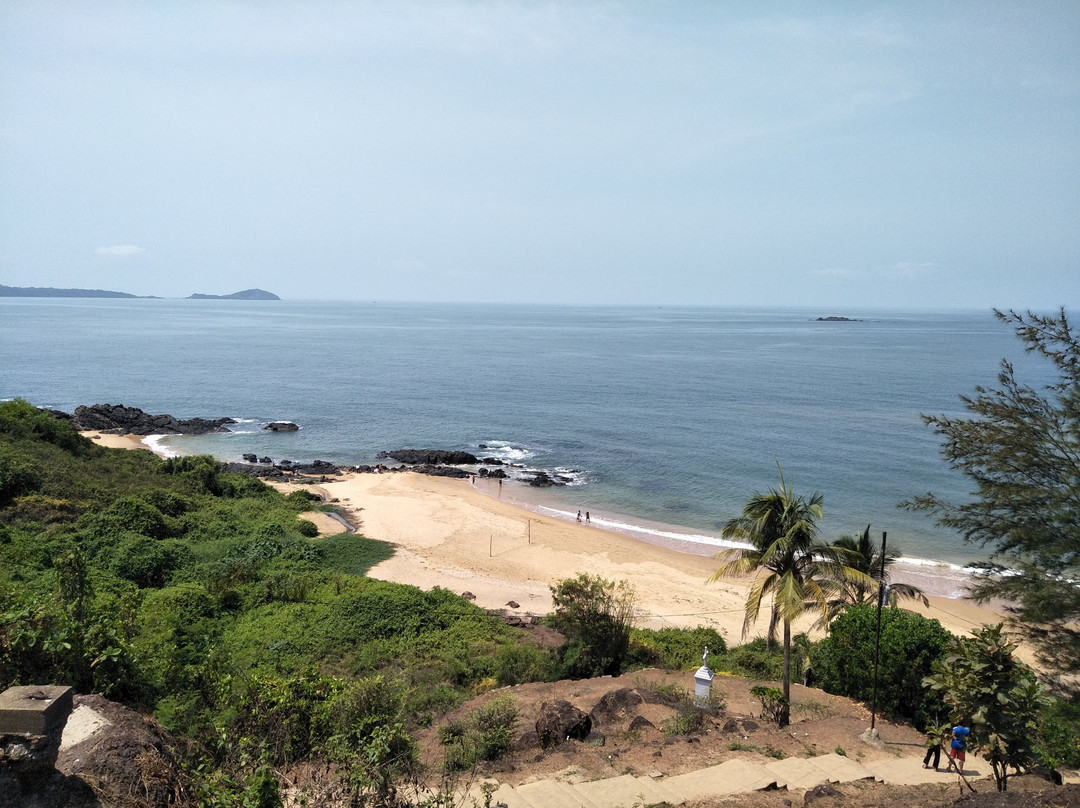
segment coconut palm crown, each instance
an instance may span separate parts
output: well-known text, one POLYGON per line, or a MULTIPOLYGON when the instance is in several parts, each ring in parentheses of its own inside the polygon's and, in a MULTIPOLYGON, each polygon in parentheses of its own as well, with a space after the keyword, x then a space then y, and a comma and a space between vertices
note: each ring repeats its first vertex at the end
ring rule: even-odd
POLYGON ((921 601, 923 605, 929 605, 928 599, 919 587, 902 583, 892 583, 889 569, 901 555, 899 549, 894 547, 886 550, 883 565, 880 546, 871 541, 869 524, 860 536, 843 536, 833 541, 832 546, 843 551, 843 560, 849 566, 864 573, 872 579, 873 583, 869 585, 863 582, 844 582, 837 605, 839 611, 847 606, 868 602, 876 605, 883 587, 886 594, 885 605, 896 607, 899 597, 921 601))

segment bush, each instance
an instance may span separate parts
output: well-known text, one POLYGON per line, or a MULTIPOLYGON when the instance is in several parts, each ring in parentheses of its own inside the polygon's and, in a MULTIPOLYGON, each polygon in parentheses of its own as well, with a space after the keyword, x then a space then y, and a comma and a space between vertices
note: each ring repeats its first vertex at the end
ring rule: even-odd
POLYGON ((625 668, 660 667, 675 670, 695 669, 700 666, 705 648, 709 649, 710 655, 720 656, 726 652, 726 644, 722 636, 715 629, 703 627, 692 629, 667 628, 658 630, 631 629, 629 650, 625 664, 625 668))
MULTIPOLYGON (((781 646, 770 647, 764 638, 756 638, 750 642, 732 649, 715 661, 713 666, 718 670, 757 680, 780 681, 783 675, 783 652, 781 646)), ((792 648, 792 675, 795 679, 801 676, 801 667, 792 648)))
POLYGON ((1057 699, 1042 710, 1038 722, 1038 737, 1035 743, 1035 750, 1041 762, 1049 768, 1080 768, 1080 696, 1075 696, 1071 699, 1057 699))
MULTIPOLYGON (((935 620, 894 608, 882 610, 876 701, 878 709, 884 714, 909 721, 919 728, 940 724, 948 712, 939 694, 930 692, 923 684, 923 678, 931 673, 932 663, 946 654, 952 635, 935 620)), ((874 654, 876 627, 876 607, 864 604, 849 608, 832 622, 829 635, 814 647, 811 653, 813 682, 827 692, 867 702, 872 697, 874 654)))
POLYGON ((128 534, 128 537, 118 544, 113 554, 112 570, 114 574, 145 588, 160 588, 166 584, 171 573, 180 566, 187 553, 186 544, 173 540, 159 541, 142 535, 128 534))
POLYGON ((767 719, 780 726, 784 726, 785 716, 789 714, 790 704, 780 688, 772 688, 759 685, 751 688, 751 694, 760 700, 762 708, 762 717, 767 719))
POLYGON ((118 499, 95 520, 94 532, 98 535, 125 532, 135 533, 155 539, 163 539, 169 534, 164 515, 154 506, 139 496, 126 496, 118 499))
POLYGON ((584 573, 573 578, 564 580, 551 586, 554 607, 553 624, 568 640, 561 652, 564 672, 568 678, 586 678, 602 675, 618 675, 628 651, 634 600, 633 588, 624 581, 618 583, 584 573))
POLYGON ((509 686, 533 682, 554 680, 556 665, 552 653, 528 644, 521 645, 505 645, 499 649, 496 659, 496 681, 499 686, 509 686))
POLYGON ((512 751, 512 733, 518 718, 518 712, 512 696, 506 692, 466 715, 463 720, 449 723, 440 729, 440 735, 443 745, 447 747, 444 766, 449 771, 461 771, 469 769, 482 760, 493 761, 512 751))
POLYGON ((21 398, 0 403, 0 435, 5 435, 11 438, 32 438, 52 444, 75 456, 87 456, 93 444, 89 440, 80 436, 68 420, 57 418, 47 411, 38 409, 21 398))
POLYGON ((3 506, 17 497, 35 490, 40 484, 40 477, 31 459, 7 447, 0 446, 0 506, 3 506))

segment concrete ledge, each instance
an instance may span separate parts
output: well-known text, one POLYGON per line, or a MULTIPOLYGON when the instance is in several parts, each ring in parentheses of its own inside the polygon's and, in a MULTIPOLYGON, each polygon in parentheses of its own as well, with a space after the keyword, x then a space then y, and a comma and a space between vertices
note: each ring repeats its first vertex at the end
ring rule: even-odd
POLYGON ((0 734, 19 734, 43 736, 63 727, 73 708, 73 692, 71 687, 63 686, 21 686, 10 688, 0 695, 0 734))

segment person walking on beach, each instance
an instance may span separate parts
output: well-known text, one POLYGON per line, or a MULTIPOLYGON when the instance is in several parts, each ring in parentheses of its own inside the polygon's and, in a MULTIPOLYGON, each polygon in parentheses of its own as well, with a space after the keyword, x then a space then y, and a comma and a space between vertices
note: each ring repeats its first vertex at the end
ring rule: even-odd
POLYGON ((923 768, 930 768, 930 761, 933 760, 933 768, 939 771, 941 749, 944 742, 948 736, 951 728, 948 724, 941 726, 932 726, 927 731, 926 744, 927 750, 923 760, 923 768))
POLYGON ((590 524, 590 515, 589 511, 585 511, 585 522, 586 524, 590 524))
POLYGON ((580 523, 582 520, 582 514, 581 510, 578 510, 577 514, 576 521, 580 523))
POLYGON ((966 744, 967 738, 970 733, 970 729, 960 725, 952 728, 952 738, 950 752, 951 758, 955 761, 958 772, 962 774, 966 757, 966 744))

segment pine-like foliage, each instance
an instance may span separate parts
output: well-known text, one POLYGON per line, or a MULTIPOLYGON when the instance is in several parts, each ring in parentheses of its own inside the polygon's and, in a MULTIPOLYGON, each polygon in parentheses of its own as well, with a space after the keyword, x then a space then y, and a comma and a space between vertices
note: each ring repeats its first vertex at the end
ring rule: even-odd
POLYGON ((975 486, 973 499, 963 503, 946 502, 931 493, 904 504, 936 513, 940 524, 958 530, 968 542, 991 548, 992 554, 974 583, 974 596, 979 600, 1004 600, 1014 630, 1023 631, 1038 649, 1043 665, 1064 674, 1080 672, 1080 421, 1080 340, 1062 308, 1055 316, 994 312, 1001 321, 1012 324, 1027 350, 1048 359, 1056 368, 1057 380, 1038 390, 1019 381, 1010 362, 1002 361, 997 390, 977 387, 974 397, 960 396, 971 417, 924 416, 924 420, 943 438, 942 454, 949 464, 969 477, 975 486))

